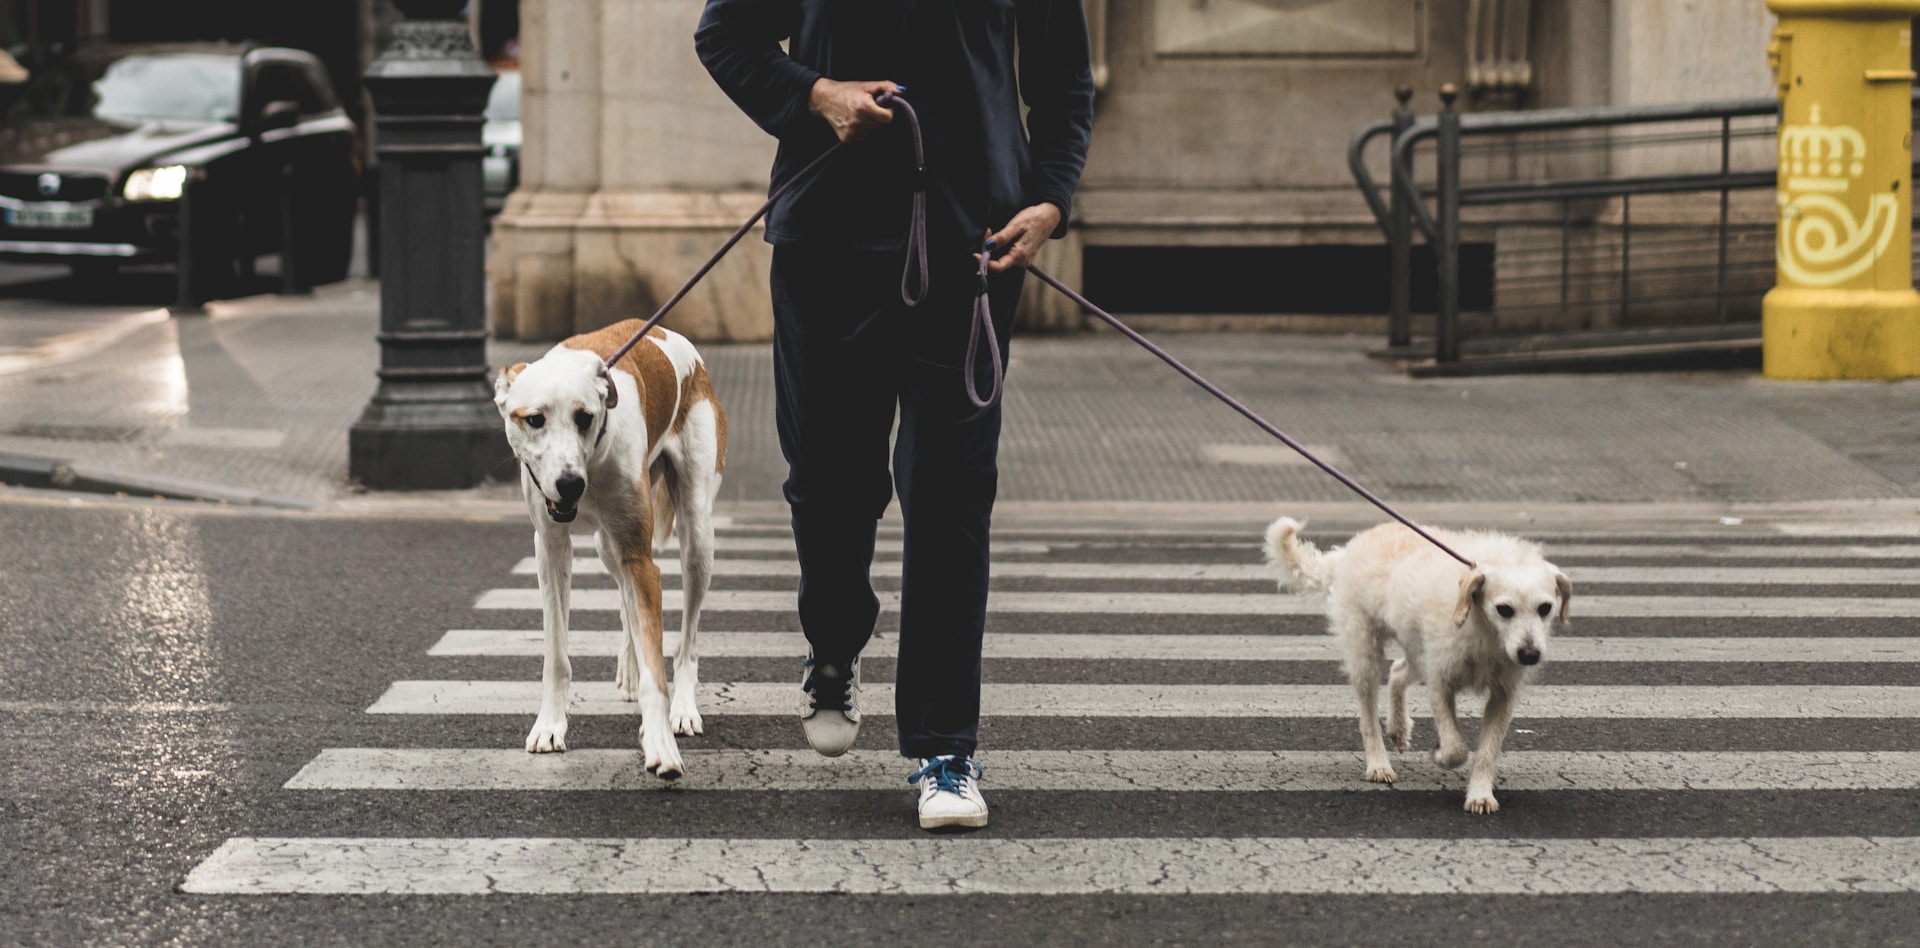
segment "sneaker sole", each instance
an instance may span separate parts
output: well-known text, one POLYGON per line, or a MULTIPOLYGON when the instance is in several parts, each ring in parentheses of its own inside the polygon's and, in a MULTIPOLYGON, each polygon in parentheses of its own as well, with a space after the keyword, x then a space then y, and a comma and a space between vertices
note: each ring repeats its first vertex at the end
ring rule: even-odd
POLYGON ((953 829, 973 829, 982 828, 988 825, 989 818, 988 814, 942 817, 920 817, 919 826, 924 830, 953 829))
POLYGON ((850 729, 851 733, 846 736, 843 744, 837 742, 823 746, 815 741, 812 729, 807 726, 807 721, 802 719, 803 733, 807 738, 810 748, 821 756, 831 758, 841 756, 851 749, 857 739, 860 728, 858 723, 851 724, 850 729))

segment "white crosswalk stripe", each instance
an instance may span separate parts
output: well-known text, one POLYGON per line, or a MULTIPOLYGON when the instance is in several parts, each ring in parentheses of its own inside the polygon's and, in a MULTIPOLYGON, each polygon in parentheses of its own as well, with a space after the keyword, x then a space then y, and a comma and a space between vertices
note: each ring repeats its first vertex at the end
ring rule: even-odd
MULTIPOLYGON (((1552 639, 1549 652, 1551 662, 1881 662, 1920 663, 1920 637, 1635 637, 1605 638, 1564 635, 1552 639)), ((1004 659, 1202 661, 1336 661, 1342 658, 1331 635, 1214 635, 990 633, 985 637, 984 657, 1004 659)), ((504 630, 449 630, 428 652, 438 656, 538 656, 544 654, 544 633, 538 629, 504 630)), ((807 643, 800 633, 705 632, 699 635, 699 657, 802 658, 807 643)), ((611 656, 617 652, 621 633, 610 630, 571 630, 567 650, 574 656, 611 656)), ((894 657, 899 643, 895 636, 874 638, 862 654, 869 657, 894 657)), ((670 632, 664 640, 668 655, 678 654, 680 633, 670 632)))
MULTIPOLYGON (((1382 824, 1372 836, 1064 837, 995 822, 1010 837, 770 839, 756 822, 741 819, 726 837, 429 836, 233 837, 197 866, 181 886, 185 892, 345 894, 827 892, 890 894, 1350 894, 1920 892, 1920 836, 1637 835, 1616 825, 1598 838, 1507 838, 1496 817, 1458 816, 1488 838, 1425 838, 1382 824)), ((1656 722, 1761 729, 1846 721, 1909 722, 1920 717, 1920 687, 1886 683, 1902 663, 1920 663, 1920 638, 1873 620, 1920 618, 1920 600, 1892 587, 1920 585, 1920 543, 1874 544, 1846 534, 1813 534, 1789 544, 1709 539, 1698 533, 1656 544, 1574 537, 1547 544, 1550 554, 1575 559, 1574 629, 1549 644, 1549 674, 1522 697, 1516 727, 1535 721, 1616 721, 1666 734, 1646 749, 1514 750, 1502 757, 1498 791, 1564 797, 1568 791, 1663 794, 1662 799, 1726 793, 1920 792, 1920 752, 1670 746, 1689 732, 1656 722), (1630 629, 1640 619, 1768 619, 1751 630, 1727 622, 1688 636, 1683 623, 1630 629), (1790 595, 1665 595, 1689 586, 1777 587, 1790 595), (1826 596, 1819 587, 1881 587, 1868 596, 1826 596), (1605 595, 1579 594, 1581 584, 1608 586, 1605 595)), ((986 682, 984 713, 1049 728, 1106 721, 1119 746, 983 749, 987 793, 1331 794, 1334 801, 1412 792, 1461 794, 1466 772, 1442 770, 1422 752, 1398 755, 1393 787, 1364 782, 1357 737, 1351 750, 1287 750, 1285 723, 1270 729, 1275 745, 1222 749, 1127 749, 1127 735, 1189 720, 1353 721, 1354 693, 1346 684, 1244 684, 1249 662, 1339 662, 1332 638, 1276 621, 1275 634, 1191 634, 1211 616, 1320 618, 1319 600, 1270 591, 1222 592, 1218 582, 1273 582, 1252 534, 1211 537, 1201 530, 1157 534, 1105 529, 1025 531, 994 542, 994 576, 1028 585, 992 596, 993 616, 1025 616, 1016 632, 988 630, 986 658, 1078 663, 998 667, 1050 679, 986 682), (1107 661, 1174 663, 1130 666, 1147 683, 1105 679, 1107 661), (1046 630, 1055 617, 1075 617, 1067 632, 1046 630), (1179 562, 1179 548, 1215 562, 1179 562)), ((830 760, 804 750, 738 747, 717 739, 735 722, 796 715, 800 691, 782 681, 707 681, 700 691, 708 738, 682 739, 688 775, 671 786, 644 772, 632 746, 577 746, 566 754, 526 755, 516 739, 488 747, 340 747, 324 749, 286 782, 285 792, 553 794, 673 792, 726 801, 725 793, 855 792, 893 794, 910 822, 907 763, 888 751, 860 749, 830 760)), ((483 591, 473 608, 509 627, 446 630, 427 654, 478 677, 395 681, 365 710, 380 722, 404 716, 487 716, 519 734, 538 707, 539 603, 530 557, 508 566, 516 584, 483 591)), ((747 630, 794 611, 793 578, 792 541, 777 521, 722 530, 708 626, 747 630)), ((586 536, 578 536, 570 655, 611 657, 620 635, 604 628, 619 602, 586 536)), ((700 636, 702 658, 795 660, 807 646, 796 632, 711 631, 700 636)), ((628 740, 638 711, 605 681, 576 681, 572 714, 619 717, 628 740)), ((891 728, 892 685, 868 680, 861 690, 874 727, 891 728)), ((900 575, 898 531, 882 530, 876 577, 900 575)), ((875 637, 866 656, 893 657, 897 635, 875 637)), ((882 609, 897 613, 899 593, 881 591, 882 609)), ((661 555, 663 573, 678 574, 676 556, 661 555)), ((665 608, 678 611, 680 591, 665 591, 665 608)))
POLYGON ((1907 892, 1920 891, 1920 838, 1315 839, 1311 838, 1176 839, 1066 838, 942 840, 822 839, 242 839, 230 840, 190 874, 181 889, 190 893, 383 894, 801 892, 866 893, 894 895, 1127 893, 1180 894, 1327 893, 1374 894, 1907 892))
MULTIPOLYGON (((1800 567, 1653 567, 1583 566, 1565 570, 1575 582, 1653 585, 1920 585, 1920 568, 1800 567)), ((1112 563, 1012 561, 994 564, 992 572, 996 578, 1163 581, 1196 580, 1273 582, 1275 575, 1271 568, 1255 563, 1112 563)), ((799 577, 799 563, 793 560, 749 559, 716 559, 712 569, 715 577, 799 577)), ((572 568, 577 575, 606 576, 608 571, 598 558, 575 558, 572 568)), ((876 562, 871 572, 874 577, 899 578, 903 573, 901 561, 876 562)), ((656 562, 663 575, 680 576, 682 567, 677 558, 661 557, 656 562)), ((537 575, 536 560, 528 556, 514 567, 514 575, 537 575)))
MULTIPOLYGON (((1682 719, 1799 718, 1813 717, 1903 719, 1920 717, 1920 686, 1786 686, 1544 685, 1528 689, 1517 719, 1576 718, 1682 719)), ((982 685, 982 714, 1006 716, 1163 718, 1200 717, 1351 718, 1357 711, 1352 689, 1345 685, 989 684, 982 685)), ((397 681, 366 711, 371 714, 533 714, 541 703, 538 681, 447 681, 397 681)), ((699 695, 703 715, 797 715, 800 694, 792 684, 781 682, 702 683, 699 695)), ((634 703, 622 700, 610 682, 575 682, 570 713, 585 715, 637 714, 634 703)), ((861 686, 861 700, 871 712, 893 707, 892 685, 875 683, 861 686)), ((1461 696, 1462 714, 1479 714, 1480 700, 1461 696)), ((1416 718, 1426 710, 1416 701, 1416 718)))
MULTIPOLYGON (((1576 599, 1578 614, 1585 617, 1764 618, 1920 618, 1920 598, 1810 597, 1588 596, 1576 599)), ((1323 614, 1321 603, 1309 596, 1253 593, 1060 592, 996 592, 989 601, 989 613, 1087 614, 1256 615, 1294 616, 1323 614)), ((710 593, 703 609, 708 612, 791 612, 795 604, 791 591, 715 590, 710 593)), ((486 610, 540 610, 541 602, 537 587, 490 589, 478 598, 475 608, 486 610)), ((618 611, 619 592, 610 588, 575 589, 570 600, 575 612, 618 611)), ((883 612, 899 611, 899 592, 878 592, 883 612)), ((663 609, 678 610, 682 603, 680 590, 664 590, 663 609)))
MULTIPOLYGON (((1355 779, 1364 770, 1361 752, 1257 751, 1102 751, 988 751, 979 756, 995 789, 1115 792, 1280 792, 1463 790, 1467 775, 1415 760, 1401 766, 1396 784, 1369 784, 1355 779)), ((1594 790, 1920 790, 1920 752, 1595 752, 1515 752, 1500 757, 1500 787, 1509 791, 1594 790)), ((658 790, 667 786, 643 769, 636 753, 626 750, 572 750, 564 754, 531 755, 520 749, 327 749, 286 783, 289 790, 658 790)), ((902 759, 893 753, 856 750, 831 760, 807 750, 686 751, 687 776, 670 786, 675 791, 899 790, 902 785, 902 759)))

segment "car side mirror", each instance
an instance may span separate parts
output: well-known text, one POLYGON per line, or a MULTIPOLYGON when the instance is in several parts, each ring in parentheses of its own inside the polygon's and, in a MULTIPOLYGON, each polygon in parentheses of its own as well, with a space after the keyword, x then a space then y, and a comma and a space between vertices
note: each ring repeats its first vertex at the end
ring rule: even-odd
POLYGON ((288 100, 276 100, 267 103, 262 109, 256 127, 259 132, 290 128, 298 124, 300 116, 298 103, 288 100))

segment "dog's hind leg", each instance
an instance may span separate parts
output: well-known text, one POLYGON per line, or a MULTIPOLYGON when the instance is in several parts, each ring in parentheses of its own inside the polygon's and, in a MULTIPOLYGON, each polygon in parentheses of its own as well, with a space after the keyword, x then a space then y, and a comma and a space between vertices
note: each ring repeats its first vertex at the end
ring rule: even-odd
POLYGON ((1447 683, 1436 681, 1430 685, 1430 700, 1439 743, 1433 754, 1434 762, 1447 769, 1457 768, 1467 760, 1468 751, 1457 720, 1454 688, 1447 683))
POLYGON ((1386 738, 1396 752, 1404 752, 1409 749, 1413 723, 1406 697, 1408 686, 1413 675, 1406 658, 1394 660, 1389 677, 1389 711, 1386 738))
POLYGON ((572 553, 570 534, 566 528, 554 525, 536 527, 536 562, 542 599, 545 646, 542 680, 542 703, 535 723, 526 740, 526 750, 530 753, 565 752, 571 679, 568 639, 572 553))
POLYGON ((670 716, 671 725, 677 734, 690 735, 703 733, 703 722, 698 709, 698 632, 704 598, 710 588, 714 555, 712 506, 719 487, 717 432, 710 402, 692 407, 663 481, 672 507, 678 510, 682 572, 682 636, 675 657, 670 716))
POLYGON ((1496 763, 1512 718, 1515 695, 1513 688, 1497 685, 1490 689, 1481 725, 1480 736, 1469 778, 1465 807, 1468 812, 1486 814, 1496 812, 1500 807, 1493 794, 1496 763))
POLYGON ((1335 634, 1348 649, 1347 669, 1359 703, 1359 722, 1366 762, 1366 777, 1367 781, 1393 783, 1396 778, 1384 745, 1378 711, 1378 694, 1381 670, 1385 660, 1381 642, 1365 619, 1344 619, 1336 621, 1335 634))

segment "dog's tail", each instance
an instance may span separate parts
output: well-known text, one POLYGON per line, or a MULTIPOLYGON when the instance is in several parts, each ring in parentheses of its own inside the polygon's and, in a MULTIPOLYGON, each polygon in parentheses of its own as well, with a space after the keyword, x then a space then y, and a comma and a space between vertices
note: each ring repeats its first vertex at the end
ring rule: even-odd
POLYGON ((1315 591, 1324 591, 1332 578, 1332 566, 1329 557, 1312 544, 1298 538, 1298 532, 1305 525, 1289 517, 1281 517, 1270 525, 1265 534, 1266 561, 1282 571, 1281 585, 1285 588, 1315 591))
POLYGON ((653 472, 652 495, 654 508, 653 531, 653 545, 657 548, 667 548, 668 542, 672 537, 675 526, 677 507, 675 495, 677 486, 674 482, 674 473, 670 466, 656 462, 653 472))

